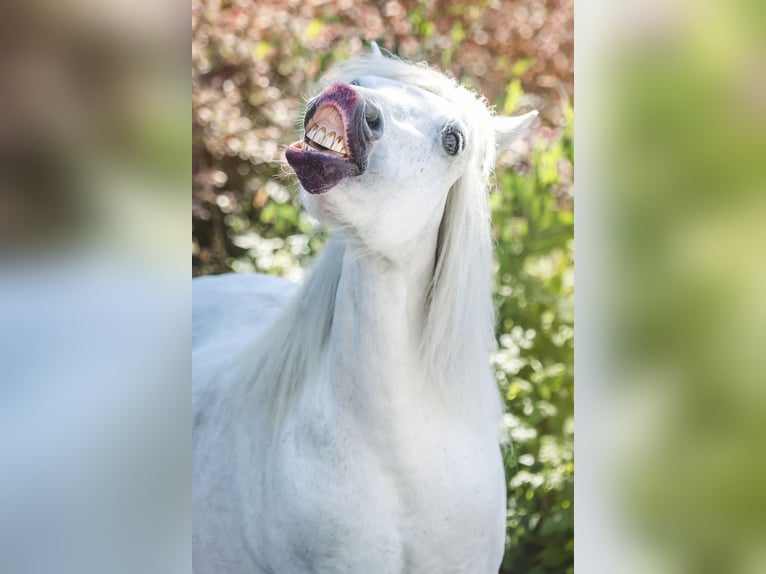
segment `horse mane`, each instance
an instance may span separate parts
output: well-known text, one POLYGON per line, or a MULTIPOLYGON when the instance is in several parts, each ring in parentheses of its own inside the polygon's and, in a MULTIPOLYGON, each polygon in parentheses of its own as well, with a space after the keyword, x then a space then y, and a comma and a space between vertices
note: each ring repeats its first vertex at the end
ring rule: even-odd
MULTIPOLYGON (((396 58, 373 56, 338 63, 320 82, 320 86, 336 81, 350 81, 365 74, 384 77, 424 89, 456 104, 470 133, 466 150, 469 155, 465 171, 450 189, 438 234, 436 262, 423 315, 424 325, 421 341, 421 353, 436 393, 464 408, 475 407, 481 415, 493 420, 501 413, 501 404, 490 365, 490 354, 496 345, 494 336, 495 314, 491 291, 492 267, 492 239, 487 197, 496 151, 490 111, 484 100, 453 80, 423 64, 408 63, 396 58)), ((257 392, 261 405, 265 402, 277 423, 283 419, 307 374, 323 367, 320 363, 321 352, 330 334, 345 247, 336 232, 308 275, 306 281, 272 328, 256 347, 258 365, 249 373, 250 389, 257 392)))

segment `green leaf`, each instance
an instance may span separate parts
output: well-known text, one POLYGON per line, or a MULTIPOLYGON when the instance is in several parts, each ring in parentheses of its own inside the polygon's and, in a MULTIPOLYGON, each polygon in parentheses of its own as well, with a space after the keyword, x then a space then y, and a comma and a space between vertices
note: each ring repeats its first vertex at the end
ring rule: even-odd
POLYGON ((317 38, 322 31, 324 27, 324 23, 319 19, 313 19, 309 25, 306 30, 306 37, 309 39, 313 39, 317 38))

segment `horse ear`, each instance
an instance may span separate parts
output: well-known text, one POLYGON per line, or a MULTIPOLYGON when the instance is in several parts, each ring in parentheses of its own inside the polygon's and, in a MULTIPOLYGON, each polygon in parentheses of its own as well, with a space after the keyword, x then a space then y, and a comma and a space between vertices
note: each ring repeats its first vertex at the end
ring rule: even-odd
POLYGON ((383 56, 381 51, 376 41, 372 41, 370 45, 370 57, 373 58, 382 58, 383 56))
POLYGON ((528 129, 532 122, 538 115, 538 111, 534 110, 520 116, 495 116, 492 120, 494 125, 495 137, 498 151, 504 150, 508 146, 528 129))

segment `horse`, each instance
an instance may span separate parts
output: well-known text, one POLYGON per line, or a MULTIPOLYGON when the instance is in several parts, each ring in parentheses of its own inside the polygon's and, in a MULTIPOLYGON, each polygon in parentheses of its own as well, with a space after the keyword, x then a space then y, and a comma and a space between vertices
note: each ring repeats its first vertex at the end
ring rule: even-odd
POLYGON ((492 245, 488 198, 496 154, 527 129, 537 112, 514 117, 499 117, 472 91, 434 69, 385 55, 374 45, 368 54, 336 64, 319 82, 319 93, 307 103, 300 139, 285 149, 285 159, 297 176, 302 202, 309 213, 334 232, 302 285, 256 274, 199 278, 193 281, 193 571, 197 574, 498 573, 505 546, 506 485, 498 437, 502 406, 489 359, 495 344, 492 282, 492 245))

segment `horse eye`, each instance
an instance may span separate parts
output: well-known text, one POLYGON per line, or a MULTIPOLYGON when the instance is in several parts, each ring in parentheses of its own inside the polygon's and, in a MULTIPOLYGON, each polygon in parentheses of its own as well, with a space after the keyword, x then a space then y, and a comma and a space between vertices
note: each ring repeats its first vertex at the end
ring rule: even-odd
POLYGON ((462 133, 452 126, 442 133, 442 144, 446 152, 450 155, 455 155, 463 150, 463 140, 462 133))

